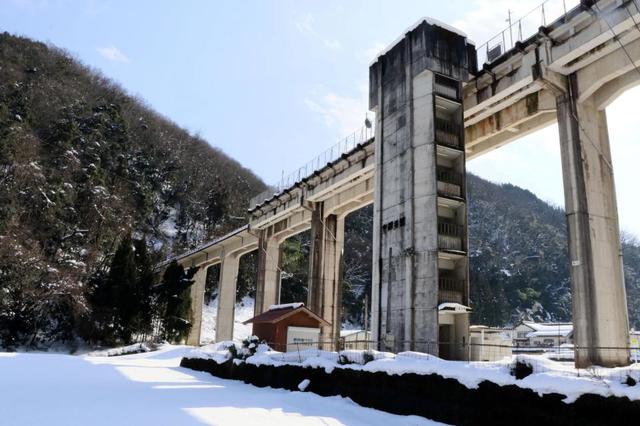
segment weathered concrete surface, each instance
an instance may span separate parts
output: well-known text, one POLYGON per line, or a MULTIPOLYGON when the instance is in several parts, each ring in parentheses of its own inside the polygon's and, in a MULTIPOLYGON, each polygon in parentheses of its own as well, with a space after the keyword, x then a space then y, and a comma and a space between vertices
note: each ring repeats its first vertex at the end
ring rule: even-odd
POLYGON ((629 349, 611 349, 628 347, 628 320, 615 189, 605 111, 597 109, 594 100, 590 98, 582 102, 577 101, 578 88, 576 77, 571 76, 566 94, 558 99, 558 114, 565 199, 565 209, 567 220, 571 266, 574 340, 576 347, 576 366, 583 367, 592 365, 613 366, 627 365, 629 361, 629 349))
MULTIPOLYGON (((401 350, 415 350, 437 354, 439 337, 438 316, 439 290, 439 212, 449 207, 439 205, 437 169, 438 165, 436 140, 439 132, 447 133, 459 155, 463 156, 462 109, 459 103, 460 81, 467 78, 469 64, 476 59, 469 56, 469 48, 464 37, 433 25, 423 22, 381 56, 370 68, 370 108, 375 110, 377 119, 375 145, 376 159, 376 177, 374 213, 372 324, 373 338, 380 341, 380 349, 401 350), (436 99, 436 89, 439 83, 441 91, 455 100, 442 99, 440 104, 436 99), (437 80, 436 73, 449 79, 437 80)), ((466 230, 466 212, 460 216, 460 226, 466 230)), ((462 169, 456 170, 464 183, 464 169, 462 160, 462 169)))
POLYGON ((190 292, 192 307, 191 321, 192 325, 187 340, 187 344, 192 345, 199 345, 200 343, 202 316, 202 312, 204 300, 204 296, 208 266, 205 266, 198 269, 193 278, 194 282, 191 287, 190 292))
POLYGON ((311 241, 309 265, 309 278, 307 307, 331 324, 321 328, 321 339, 323 348, 330 350, 335 350, 339 339, 341 326, 342 285, 343 265, 344 233, 344 216, 339 216, 335 214, 324 215, 323 203, 316 203, 312 216, 311 231, 311 241))
POLYGON ((279 299, 280 270, 281 254, 281 241, 267 230, 260 232, 258 252, 258 271, 256 287, 255 316, 268 310, 269 306, 278 303, 279 299))
POLYGON ((218 306, 215 337, 216 341, 233 340, 233 331, 236 297, 236 288, 240 257, 236 254, 232 253, 224 257, 221 266, 219 284, 218 306))

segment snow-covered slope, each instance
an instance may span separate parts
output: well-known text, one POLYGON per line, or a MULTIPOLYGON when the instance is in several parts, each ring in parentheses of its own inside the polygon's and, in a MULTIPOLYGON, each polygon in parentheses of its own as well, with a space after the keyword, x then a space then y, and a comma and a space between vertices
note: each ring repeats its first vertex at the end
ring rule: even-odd
MULTIPOLYGON (((243 298, 241 302, 236 304, 235 311, 234 330, 233 337, 234 341, 241 341, 248 336, 252 334, 252 324, 246 325, 242 323, 254 316, 254 299, 248 296, 243 298)), ((201 335, 201 343, 210 343, 215 341, 215 336, 217 316, 218 299, 216 297, 210 304, 203 306, 203 311, 201 335)))

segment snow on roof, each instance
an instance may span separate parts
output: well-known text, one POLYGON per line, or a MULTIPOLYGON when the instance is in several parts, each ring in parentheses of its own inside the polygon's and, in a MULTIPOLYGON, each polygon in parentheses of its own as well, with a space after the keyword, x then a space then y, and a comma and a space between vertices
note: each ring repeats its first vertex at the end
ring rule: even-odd
POLYGON ((566 337, 573 332, 573 328, 572 323, 537 323, 529 321, 523 321, 522 324, 528 327, 533 330, 526 335, 527 338, 536 337, 552 337, 557 336, 566 337))
POLYGON ((344 337, 359 333, 363 333, 365 332, 364 330, 356 329, 354 330, 341 330, 340 333, 340 337, 344 337))
POLYGON ((467 306, 458 303, 446 302, 447 303, 442 303, 438 306, 438 310, 441 311, 468 312, 472 311, 471 310, 471 308, 467 306))
POLYGON ((288 308, 296 309, 302 306, 304 306, 304 303, 300 302, 295 302, 297 303, 278 304, 272 305, 271 304, 268 310, 270 311, 274 310, 285 309, 290 309, 288 308))
POLYGON ((554 330, 550 330, 536 331, 528 333, 527 336, 528 338, 535 337, 567 337, 572 331, 572 329, 567 330, 565 329, 558 329, 554 330))
POLYGON ((566 331, 570 331, 574 328, 572 323, 538 323, 530 321, 523 321, 522 323, 527 326, 531 328, 535 331, 545 332, 546 331, 556 331, 561 330, 566 331))
MULTIPOLYGON (((424 22, 428 24, 433 26, 437 26, 446 30, 459 35, 466 38, 468 36, 463 32, 456 28, 436 19, 428 17, 422 17, 412 25, 408 27, 405 31, 390 44, 385 48, 378 53, 375 57, 369 64, 369 66, 373 65, 380 57, 387 53, 404 38, 406 34, 414 30, 418 27, 424 22)), ((474 43, 467 39, 467 42, 475 46, 474 43)))

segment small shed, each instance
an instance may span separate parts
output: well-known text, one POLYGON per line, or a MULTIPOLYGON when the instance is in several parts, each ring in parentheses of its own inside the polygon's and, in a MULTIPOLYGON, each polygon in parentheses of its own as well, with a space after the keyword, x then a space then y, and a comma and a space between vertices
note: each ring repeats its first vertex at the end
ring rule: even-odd
POLYGON ((320 333, 321 327, 331 326, 330 324, 312 311, 305 307, 303 303, 288 303, 290 304, 273 305, 266 311, 244 322, 244 324, 253 324, 253 334, 276 350, 283 352, 301 349, 317 348, 320 340, 320 333))

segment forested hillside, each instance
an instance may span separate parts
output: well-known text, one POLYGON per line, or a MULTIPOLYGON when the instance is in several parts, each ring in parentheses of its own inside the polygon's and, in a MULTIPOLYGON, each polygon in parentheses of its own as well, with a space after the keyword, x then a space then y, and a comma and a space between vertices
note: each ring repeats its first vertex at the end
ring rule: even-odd
POLYGON ((249 197, 264 189, 264 184, 252 173, 200 138, 188 133, 126 93, 116 84, 54 47, 5 33, 0 35, 0 292, 0 347, 4 329, 23 334, 16 342, 30 344, 71 337, 75 334, 75 326, 91 308, 88 303, 90 278, 107 269, 120 240, 131 233, 135 240, 146 240, 154 261, 199 243, 243 224, 249 197))

